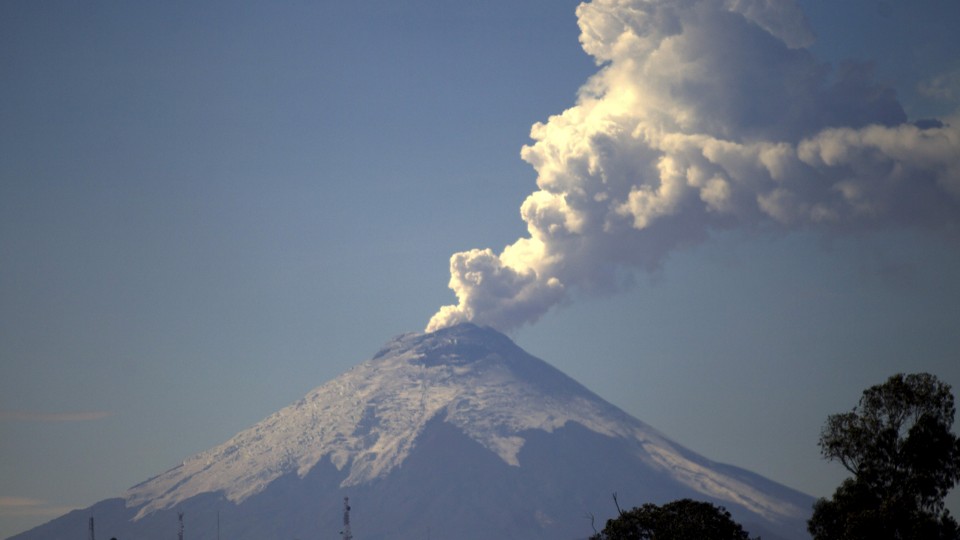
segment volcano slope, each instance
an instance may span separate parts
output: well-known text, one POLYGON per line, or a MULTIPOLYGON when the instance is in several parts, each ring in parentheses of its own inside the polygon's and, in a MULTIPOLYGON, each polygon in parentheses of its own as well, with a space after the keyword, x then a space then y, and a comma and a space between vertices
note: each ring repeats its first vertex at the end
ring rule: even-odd
POLYGON ((713 462, 673 442, 654 429, 613 406, 545 362, 530 355, 495 330, 464 324, 426 334, 414 333, 396 337, 371 358, 215 448, 190 457, 180 465, 131 488, 121 497, 106 500, 11 538, 18 540, 74 539, 86 534, 89 516, 95 518, 97 535, 148 540, 172 538, 178 526, 177 513, 184 513, 185 538, 199 540, 225 539, 237 540, 335 537, 342 529, 343 497, 350 497, 353 535, 364 540, 426 538, 555 540, 585 538, 592 534, 590 515, 595 516, 597 529, 616 512, 610 495, 616 492, 623 507, 688 498, 709 501, 726 507, 747 530, 768 540, 809 539, 804 527, 814 499, 745 470, 713 462))

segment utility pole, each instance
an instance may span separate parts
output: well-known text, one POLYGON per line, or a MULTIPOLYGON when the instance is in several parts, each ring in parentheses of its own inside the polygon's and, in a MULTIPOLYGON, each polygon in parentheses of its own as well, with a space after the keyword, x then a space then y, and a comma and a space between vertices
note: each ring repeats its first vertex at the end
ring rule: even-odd
POLYGON ((184 540, 184 529, 183 516, 184 516, 183 512, 178 512, 178 523, 179 521, 178 530, 178 540, 184 540))
POLYGON ((352 540, 352 533, 350 527, 350 518, 349 514, 350 510, 349 502, 349 498, 345 496, 344 501, 343 526, 343 530, 341 533, 343 540, 352 540))
POLYGON ((94 523, 94 518, 91 516, 89 519, 89 540, 95 540, 94 523))

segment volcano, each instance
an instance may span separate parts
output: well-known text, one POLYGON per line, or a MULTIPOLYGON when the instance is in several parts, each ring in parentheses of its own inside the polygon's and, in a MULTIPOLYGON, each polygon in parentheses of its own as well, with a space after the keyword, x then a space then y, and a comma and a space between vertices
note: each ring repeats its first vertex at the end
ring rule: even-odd
POLYGON ((767 540, 809 539, 805 529, 813 498, 737 467, 716 463, 675 443, 656 430, 615 407, 540 359, 534 358, 494 329, 464 324, 429 333, 409 333, 392 340, 373 357, 213 449, 192 456, 178 466, 129 489, 124 495, 68 514, 11 538, 15 540, 75 539, 87 535, 88 519, 94 517, 98 536, 148 540, 173 538, 181 513, 188 540, 238 540, 334 538, 343 532, 343 498, 350 497, 352 536, 359 540, 447 538, 461 540, 516 539, 584 539, 617 512, 610 494, 616 493, 622 508, 685 498, 709 501, 727 508, 746 530, 767 540))

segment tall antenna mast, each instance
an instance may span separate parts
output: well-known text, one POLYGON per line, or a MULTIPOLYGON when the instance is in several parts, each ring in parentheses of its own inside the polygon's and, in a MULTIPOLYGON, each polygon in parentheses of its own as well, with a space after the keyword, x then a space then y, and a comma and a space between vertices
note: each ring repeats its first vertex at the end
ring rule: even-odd
POLYGON ((178 540, 183 540, 184 536, 184 529, 183 516, 184 516, 183 512, 178 512, 178 523, 179 521, 178 530, 178 540))
POLYGON ((91 516, 89 519, 89 540, 95 540, 94 525, 94 518, 91 516))
POLYGON ((343 526, 343 530, 341 533, 343 540, 352 540, 352 533, 350 527, 350 518, 349 514, 350 510, 349 502, 349 498, 345 496, 344 501, 343 526))

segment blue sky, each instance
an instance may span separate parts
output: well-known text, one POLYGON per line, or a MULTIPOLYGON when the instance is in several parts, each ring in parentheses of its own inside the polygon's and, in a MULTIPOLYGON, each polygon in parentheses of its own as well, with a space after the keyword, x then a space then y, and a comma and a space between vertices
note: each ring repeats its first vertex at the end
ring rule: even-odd
MULTIPOLYGON (((502 249, 528 233, 518 208, 536 188, 537 171, 519 156, 533 125, 576 105, 578 89, 599 69, 579 44, 575 1, 363 3, 41 3, 16 0, 0 3, 0 467, 0 538, 111 496, 222 441, 370 356, 395 334, 422 329, 441 305, 457 303, 447 286, 450 255, 474 248, 502 249)), ((899 371, 930 371, 960 389, 960 251, 956 199, 944 220, 927 223, 922 205, 895 224, 838 232, 812 226, 731 228, 665 254, 655 270, 620 269, 633 284, 616 293, 591 294, 575 287, 535 322, 510 333, 522 347, 560 368, 618 406, 709 458, 740 465, 817 496, 830 495, 844 471, 820 459, 816 441, 826 415, 851 409, 863 389, 899 371)), ((938 0, 912 2, 798 2, 816 39, 807 49, 821 62, 870 61, 878 84, 893 90, 909 121, 956 114, 960 103, 960 4, 938 0)))

